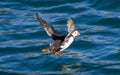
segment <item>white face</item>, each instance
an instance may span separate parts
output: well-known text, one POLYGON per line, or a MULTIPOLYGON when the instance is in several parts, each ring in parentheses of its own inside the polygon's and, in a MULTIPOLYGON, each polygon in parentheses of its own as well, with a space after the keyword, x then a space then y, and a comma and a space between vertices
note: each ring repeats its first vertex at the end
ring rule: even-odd
POLYGON ((79 36, 80 34, 80 32, 76 30, 77 31, 75 31, 71 34, 74 36, 79 36))

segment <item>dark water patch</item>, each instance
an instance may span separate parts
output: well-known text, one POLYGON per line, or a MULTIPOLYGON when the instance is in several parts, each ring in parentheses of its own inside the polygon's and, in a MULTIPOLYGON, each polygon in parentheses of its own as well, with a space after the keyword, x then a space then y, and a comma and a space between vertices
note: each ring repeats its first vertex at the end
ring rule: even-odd
POLYGON ((114 0, 108 1, 102 0, 98 1, 100 0, 96 0, 92 1, 88 1, 92 4, 89 6, 100 10, 104 10, 115 11, 119 11, 118 7, 119 9, 119 3, 120 1, 118 0, 112 1, 114 0))
POLYGON ((3 7, 7 7, 5 8, 11 7, 18 6, 18 7, 22 5, 18 2, 4 2, 4 4, 3 2, 1 6, 3 7))
POLYGON ((6 46, 8 47, 2 47, 0 48, 0 52, 4 54, 0 54, 0 55, 9 54, 21 53, 34 52, 39 52, 37 53, 42 52, 40 51, 48 45, 44 45, 38 46, 40 45, 36 46, 31 46, 25 47, 27 46, 23 47, 25 46, 20 46, 14 47, 16 46, 13 47, 9 46, 11 47, 6 46), (41 46, 42 46, 42 47, 41 48, 41 46))
MULTIPOLYGON (((64 25, 65 26, 64 24, 68 24, 66 23, 66 19, 60 19, 62 20, 58 20, 54 22, 55 24, 64 25)), ((68 26, 66 26, 66 27, 67 27, 68 26)))
MULTIPOLYGON (((1 56, 0 60, 1 66, 2 68, 2 64, 7 64, 11 63, 20 64, 20 63, 25 61, 26 59, 26 61, 29 60, 39 59, 40 58, 45 57, 45 55, 43 54, 32 52, 34 53, 17 53, 13 55, 14 54, 4 55, 6 56, 1 56)), ((4 68, 4 65, 3 66, 4 68)), ((7 66, 6 65, 6 67, 7 67, 7 66)))
MULTIPOLYGON (((100 69, 103 69, 109 67, 111 65, 118 65, 120 62, 116 62, 108 61, 93 61, 87 60, 83 62, 82 63, 81 67, 85 66, 84 67, 82 70, 82 71, 86 72, 94 71, 99 70, 103 71, 100 69), (92 68, 91 69, 91 67, 92 67, 92 68), (85 70, 86 70, 87 71, 85 71, 85 70)), ((101 73, 102 73, 102 72, 101 71, 101 73)))
MULTIPOLYGON (((21 54, 17 55, 18 58, 19 56, 19 60, 17 57, 16 59, 16 54, 14 57, 12 54, 12 58, 11 56, 9 56, 10 60, 6 59, 6 65, 8 65, 12 64, 10 65, 13 66, 19 66, 15 68, 10 68, 13 69, 13 72, 16 68, 16 70, 20 70, 19 67, 23 65, 25 66, 21 69, 21 73, 23 69, 25 71, 24 69, 26 68, 27 69, 28 68, 30 70, 38 71, 36 70, 41 69, 41 71, 46 72, 46 73, 50 71, 53 71, 54 74, 55 70, 57 72, 62 71, 66 73, 71 73, 75 71, 73 70, 79 68, 80 64, 79 63, 73 64, 71 64, 76 62, 74 61, 79 61, 79 60, 71 58, 65 57, 66 58, 60 57, 54 58, 54 56, 47 56, 47 58, 44 56, 45 57, 41 57, 37 56, 40 58, 36 58, 29 60, 28 59, 29 58, 31 58, 31 56, 28 57, 27 55, 27 60, 26 59, 26 55, 24 56, 21 55, 23 54, 19 55, 21 54), (16 64, 12 63, 15 61, 19 62, 16 64), (22 60, 25 58, 25 59, 23 62, 22 60), (50 61, 46 62, 45 61, 49 60, 50 61), (31 64, 35 66, 30 66, 31 64), (47 65, 48 63, 49 67, 47 65), (56 61, 58 62, 53 62, 56 61), (70 62, 65 62, 68 61, 70 62), (42 58, 42 60, 40 59, 42 58), (44 64, 46 63, 46 65, 44 64), (54 68, 53 66, 54 64, 54 68), (64 61, 61 61, 62 60, 64 61), (20 62, 22 63, 19 63, 20 62)), ((5 65, 2 66, 5 68, 5 65)), ((4 59, 5 61, 6 56, 4 59)), ((9 67, 11 66, 9 66, 7 66, 9 67)), ((51 73, 53 72, 49 72, 51 73)), ((63 72, 59 72, 61 73, 63 72)))
MULTIPOLYGON (((82 74, 94 74, 92 73, 97 74, 99 74, 99 73, 95 72, 97 71, 101 72, 100 73, 101 74, 103 75, 107 74, 106 73, 111 75, 114 74, 118 75, 119 73, 120 72, 116 72, 120 69, 115 70, 117 69, 110 69, 106 67, 109 67, 111 65, 115 65, 113 66, 118 65, 119 65, 119 62, 103 61, 97 61, 93 62, 95 61, 91 62, 87 61, 86 62, 85 64, 84 62, 82 66, 86 66, 86 68, 89 68, 89 65, 87 64, 91 64, 91 67, 93 64, 94 68, 86 71, 82 72, 82 74), (111 72, 108 71, 111 70, 111 72)), ((84 68, 84 70, 85 70, 85 69, 84 68)))
MULTIPOLYGON (((14 40, 14 39, 19 40, 23 40, 27 39, 28 40, 29 39, 30 41, 33 37, 35 40, 36 36, 38 38, 44 39, 42 40, 47 39, 48 39, 48 36, 45 31, 42 31, 41 33, 41 28, 31 28, 27 29, 23 30, 24 29, 20 30, 16 30, 6 31, 2 31, 0 32, 1 40, 2 41, 9 41, 9 39, 14 40), (43 33, 45 34, 42 34, 43 33), (46 35, 46 36, 45 37, 45 35, 46 35), (44 37, 43 38, 43 36, 44 36, 44 37), (7 37, 7 38, 6 39, 6 37, 7 37), (9 38, 8 39, 8 37, 9 37, 9 38)), ((42 28, 42 30, 43 30, 43 29, 42 28)))
POLYGON ((8 9, 1 9, 0 12, 1 18, 3 15, 4 14, 11 14, 13 12, 8 9))
POLYGON ((76 50, 77 48, 84 49, 89 49, 97 47, 99 45, 96 43, 92 43, 89 41, 85 40, 81 40, 81 41, 74 42, 72 45, 73 48, 75 45, 76 50))
POLYGON ((90 22, 98 21, 99 17, 100 16, 89 14, 90 15, 84 14, 79 14, 76 16, 78 21, 83 24, 84 21, 84 24, 90 24, 90 22), (94 19, 96 20, 93 20, 94 19))
POLYGON ((60 4, 63 4, 65 2, 63 1, 53 1, 49 0, 41 1, 29 1, 25 0, 27 1, 23 0, 25 1, 20 1, 26 5, 33 7, 42 7, 40 6, 44 7, 48 7, 52 5, 53 6, 60 4))
MULTIPOLYGON (((112 53, 108 55, 101 58, 103 60, 108 60, 115 61, 119 61, 119 59, 115 59, 119 57, 120 53, 110 52, 112 53)), ((109 51, 110 51, 110 50, 109 49, 109 51)))
POLYGON ((0 71, 0 74, 3 75, 27 75, 23 73, 17 73, 6 71, 0 71))
POLYGON ((109 29, 104 30, 100 29, 102 30, 97 29, 93 29, 92 31, 91 29, 87 31, 89 32, 84 34, 88 35, 92 35, 90 36, 94 35, 98 36, 96 35, 100 36, 99 35, 107 36, 107 37, 109 36, 112 37, 110 36, 114 37, 118 37, 118 32, 120 31, 116 29, 114 30, 115 29, 111 30, 113 29, 109 30, 109 29))
POLYGON ((95 22, 91 23, 92 24, 98 24, 96 25, 100 24, 98 25, 103 25, 115 27, 119 27, 120 26, 119 19, 117 18, 103 18, 105 19, 101 19, 95 22))
POLYGON ((51 0, 37 1, 37 0, 36 1, 32 1, 24 0, 25 1, 22 0, 21 2, 29 6, 36 7, 47 7, 54 6, 63 5, 67 3, 71 3, 82 2, 78 0, 74 1, 68 1, 58 0, 60 1, 55 0, 51 1, 51 0))
POLYGON ((7 34, 5 35, 10 34, 19 34, 30 33, 40 31, 41 29, 44 30, 41 28, 30 28, 32 26, 28 26, 29 28, 28 30, 27 28, 25 29, 18 30, 12 29, 7 31, 1 30, 0 34, 2 35, 7 34))
MULTIPOLYGON (((45 12, 51 12, 49 13, 56 12, 56 13, 59 12, 66 13, 69 12, 67 11, 71 9, 73 10, 68 13, 70 14, 79 12, 77 11, 81 9, 76 9, 71 6, 63 6, 59 7, 57 9, 57 7, 47 10, 49 9, 44 10, 46 9, 41 10, 45 12), (66 11, 66 9, 67 9, 67 10, 66 11), (65 12, 63 12, 63 11, 64 11, 65 12)), ((83 10, 82 8, 81 11, 83 10)))
POLYGON ((33 40, 14 40, 5 42, 1 42, 1 46, 0 47, 4 48, 7 47, 24 47, 37 46, 45 44, 48 44, 49 42, 49 40, 35 40, 31 39, 33 40))

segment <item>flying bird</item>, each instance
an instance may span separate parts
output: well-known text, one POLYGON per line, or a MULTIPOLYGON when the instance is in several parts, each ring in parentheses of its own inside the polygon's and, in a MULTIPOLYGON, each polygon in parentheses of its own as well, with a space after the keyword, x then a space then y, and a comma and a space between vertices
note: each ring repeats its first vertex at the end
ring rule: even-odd
POLYGON ((49 24, 41 17, 40 17, 38 13, 36 13, 36 16, 38 20, 48 35, 49 36, 53 39, 53 42, 47 47, 43 49, 42 48, 42 52, 53 52, 55 54, 60 54, 60 52, 64 50, 70 46, 74 40, 75 37, 80 35, 80 32, 77 30, 75 30, 75 24, 72 18, 69 18, 67 21, 67 27, 68 33, 66 34, 61 34, 56 31, 53 27, 53 26, 49 24))

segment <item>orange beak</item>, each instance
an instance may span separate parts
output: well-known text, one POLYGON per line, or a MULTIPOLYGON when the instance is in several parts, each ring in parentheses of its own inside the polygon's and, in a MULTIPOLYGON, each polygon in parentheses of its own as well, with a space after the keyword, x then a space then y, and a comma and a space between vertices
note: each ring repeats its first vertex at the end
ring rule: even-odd
POLYGON ((42 52, 47 52, 47 49, 43 49, 42 52))
POLYGON ((53 53, 56 55, 60 54, 60 52, 58 51, 53 53))
POLYGON ((78 37, 80 34, 80 32, 78 32, 77 35, 78 37))

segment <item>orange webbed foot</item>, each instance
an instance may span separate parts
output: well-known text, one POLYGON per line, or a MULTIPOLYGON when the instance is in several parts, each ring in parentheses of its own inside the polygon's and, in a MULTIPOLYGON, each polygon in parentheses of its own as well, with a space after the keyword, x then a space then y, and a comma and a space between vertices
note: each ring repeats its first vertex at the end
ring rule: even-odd
POLYGON ((47 49, 42 49, 42 52, 47 52, 47 49))
POLYGON ((60 51, 58 51, 53 53, 56 55, 60 54, 60 51))

